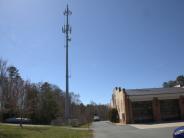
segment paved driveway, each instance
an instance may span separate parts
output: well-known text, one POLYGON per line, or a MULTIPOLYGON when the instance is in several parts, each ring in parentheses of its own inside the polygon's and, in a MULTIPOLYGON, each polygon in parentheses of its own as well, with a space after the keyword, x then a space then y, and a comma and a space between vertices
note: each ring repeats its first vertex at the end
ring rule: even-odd
POLYGON ((121 126, 117 126, 109 122, 95 122, 92 124, 92 128, 94 131, 94 138, 172 138, 172 133, 175 127, 160 128, 146 129, 139 129, 129 125, 121 126))

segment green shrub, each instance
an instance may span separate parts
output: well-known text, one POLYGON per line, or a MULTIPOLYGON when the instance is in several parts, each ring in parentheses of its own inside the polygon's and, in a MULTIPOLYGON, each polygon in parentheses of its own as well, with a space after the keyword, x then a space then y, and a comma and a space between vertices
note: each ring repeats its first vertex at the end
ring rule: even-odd
POLYGON ((109 120, 114 123, 119 123, 119 117, 118 110, 116 108, 112 108, 111 110, 110 108, 109 115, 109 120))

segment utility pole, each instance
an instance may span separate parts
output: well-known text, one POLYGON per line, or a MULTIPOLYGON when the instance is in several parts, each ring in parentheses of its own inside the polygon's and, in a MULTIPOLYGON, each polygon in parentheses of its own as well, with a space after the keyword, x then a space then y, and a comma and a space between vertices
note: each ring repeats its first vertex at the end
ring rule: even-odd
POLYGON ((66 21, 63 27, 62 26, 62 31, 66 36, 66 46, 65 44, 66 52, 66 90, 65 105, 65 121, 68 121, 70 117, 69 109, 70 105, 69 92, 69 71, 68 56, 68 51, 69 43, 71 40, 70 36, 69 38, 69 33, 70 35, 72 30, 70 25, 69 24, 69 17, 72 13, 69 9, 68 4, 67 7, 65 11, 64 12, 64 16, 66 16, 66 21))

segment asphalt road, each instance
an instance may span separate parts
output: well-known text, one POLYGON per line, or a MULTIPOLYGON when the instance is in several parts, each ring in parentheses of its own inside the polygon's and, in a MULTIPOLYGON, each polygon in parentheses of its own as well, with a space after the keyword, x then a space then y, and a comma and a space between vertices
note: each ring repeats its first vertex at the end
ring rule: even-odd
POLYGON ((94 138, 172 138, 172 133, 175 128, 175 127, 158 128, 150 129, 139 129, 129 125, 121 126, 117 126, 109 122, 95 122, 92 124, 92 128, 94 132, 94 138))

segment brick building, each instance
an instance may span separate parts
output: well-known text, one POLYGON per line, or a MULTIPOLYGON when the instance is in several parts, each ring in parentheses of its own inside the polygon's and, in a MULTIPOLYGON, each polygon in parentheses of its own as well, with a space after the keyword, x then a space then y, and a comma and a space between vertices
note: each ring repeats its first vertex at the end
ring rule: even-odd
POLYGON ((135 123, 154 122, 166 121, 177 120, 184 120, 184 88, 160 88, 140 89, 132 89, 128 90, 116 87, 113 91, 111 107, 116 108, 117 108, 119 115, 120 121, 125 124, 130 123, 135 123))

